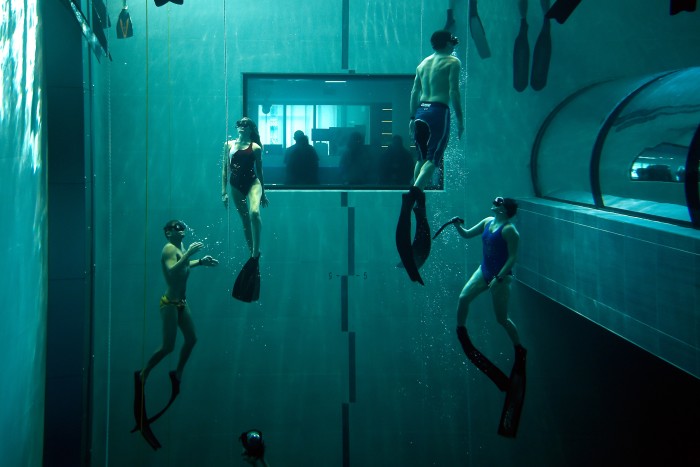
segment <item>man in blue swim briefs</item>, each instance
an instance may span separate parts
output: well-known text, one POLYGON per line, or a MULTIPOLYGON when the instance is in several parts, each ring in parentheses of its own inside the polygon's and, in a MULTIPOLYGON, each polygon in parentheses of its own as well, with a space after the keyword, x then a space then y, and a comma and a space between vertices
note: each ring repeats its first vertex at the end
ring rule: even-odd
POLYGON ((431 44, 435 52, 426 58, 418 65, 410 99, 410 134, 414 137, 418 155, 418 159, 414 171, 414 182, 407 194, 402 195, 402 207, 396 233, 397 248, 403 264, 412 281, 423 282, 418 271, 427 258, 430 248, 430 233, 425 208, 425 194, 423 190, 430 182, 436 167, 440 166, 443 155, 448 143, 450 127, 450 101, 453 107, 460 139, 464 131, 464 126, 459 85, 461 64, 458 58, 452 55, 459 40, 447 30, 439 30, 431 35, 431 44), (412 245, 410 238, 410 214, 413 208, 417 221, 415 238, 412 245))

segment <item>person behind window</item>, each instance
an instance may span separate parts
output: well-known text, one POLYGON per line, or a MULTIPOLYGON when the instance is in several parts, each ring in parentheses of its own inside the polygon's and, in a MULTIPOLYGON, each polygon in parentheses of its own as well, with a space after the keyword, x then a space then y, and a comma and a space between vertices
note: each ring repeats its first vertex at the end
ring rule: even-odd
POLYGON ((286 184, 291 185, 318 185, 318 176, 319 158, 317 152, 309 143, 308 137, 301 130, 297 130, 294 134, 295 144, 286 149, 285 153, 286 175, 286 184))
POLYGON ((379 168, 379 179, 382 184, 388 186, 404 186, 411 183, 413 175, 414 159, 410 151, 404 147, 402 137, 398 135, 393 135, 391 143, 381 157, 379 168))
POLYGON ((254 121, 245 117, 236 122, 238 137, 234 140, 227 141, 224 145, 222 167, 222 201, 228 208, 227 180, 230 172, 231 192, 235 206, 241 218, 245 238, 252 258, 258 258, 260 254, 260 237, 262 225, 260 213, 260 206, 267 207, 269 203, 265 193, 263 178, 262 159, 262 145, 257 127, 254 121))
POLYGON ((349 185, 361 185, 368 184, 372 177, 370 169, 370 161, 371 159, 368 148, 364 143, 364 139, 361 133, 355 131, 350 134, 347 145, 341 153, 340 162, 340 172, 342 183, 349 185))

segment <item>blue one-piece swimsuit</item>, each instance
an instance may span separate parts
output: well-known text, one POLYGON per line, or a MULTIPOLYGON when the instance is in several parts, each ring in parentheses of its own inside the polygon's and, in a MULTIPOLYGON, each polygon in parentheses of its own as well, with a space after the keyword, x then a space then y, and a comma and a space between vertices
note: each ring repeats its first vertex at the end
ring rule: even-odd
MULTIPOLYGON (((508 259, 508 249, 507 244, 502 235, 502 229, 506 224, 501 225, 495 232, 490 232, 490 226, 493 221, 489 221, 486 225, 482 234, 483 252, 483 256, 481 264, 482 275, 488 285, 500 271, 508 259)), ((512 275, 511 270, 505 274, 512 275)))

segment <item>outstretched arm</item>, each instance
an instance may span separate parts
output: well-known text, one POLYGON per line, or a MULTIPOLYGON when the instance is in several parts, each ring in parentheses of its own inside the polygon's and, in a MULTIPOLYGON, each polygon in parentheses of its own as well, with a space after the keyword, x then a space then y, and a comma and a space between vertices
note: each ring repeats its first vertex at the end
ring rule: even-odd
POLYGON ((458 232, 462 237, 467 239, 474 237, 483 233, 485 224, 493 218, 489 217, 482 220, 480 222, 468 229, 466 229, 459 223, 454 224, 458 232))

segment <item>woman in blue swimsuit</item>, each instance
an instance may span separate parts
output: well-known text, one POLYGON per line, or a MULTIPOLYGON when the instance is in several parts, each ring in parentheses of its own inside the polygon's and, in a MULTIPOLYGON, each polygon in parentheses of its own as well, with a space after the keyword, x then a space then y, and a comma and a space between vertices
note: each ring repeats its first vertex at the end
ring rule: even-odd
POLYGON ((512 279, 512 269, 516 262, 519 239, 519 233, 510 220, 517 213, 517 202, 511 198, 498 197, 493 200, 491 210, 495 216, 485 218, 467 230, 461 224, 461 219, 455 218, 453 223, 462 237, 469 238, 482 235, 483 255, 481 264, 473 274, 460 293, 457 310, 457 334, 466 356, 504 392, 508 386, 508 378, 474 347, 467 334, 466 323, 470 303, 484 291, 490 290, 497 322, 505 329, 514 345, 516 358, 524 359, 526 351, 522 346, 516 326, 508 316, 508 304, 512 279))
POLYGON ((260 254, 260 236, 262 225, 260 213, 260 206, 267 207, 268 203, 264 188, 262 164, 262 145, 256 124, 250 119, 245 117, 236 122, 238 138, 234 140, 228 141, 224 144, 222 171, 222 200, 225 206, 228 207, 227 181, 232 187, 231 194, 236 208, 241 218, 245 237, 252 257, 257 258, 260 254))

